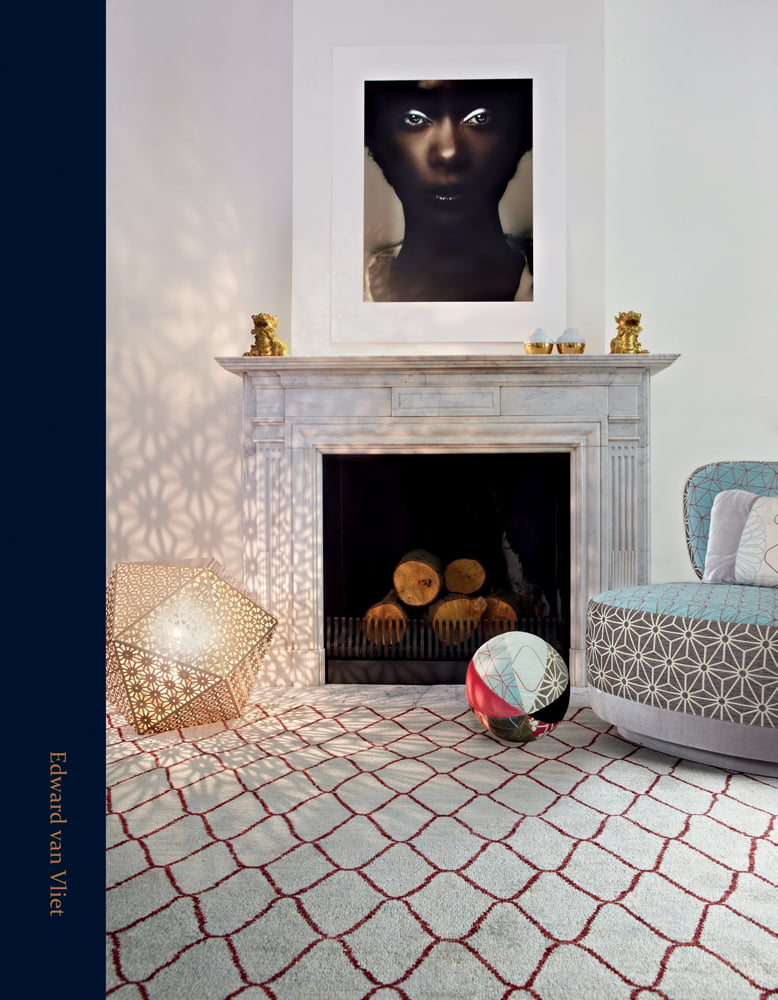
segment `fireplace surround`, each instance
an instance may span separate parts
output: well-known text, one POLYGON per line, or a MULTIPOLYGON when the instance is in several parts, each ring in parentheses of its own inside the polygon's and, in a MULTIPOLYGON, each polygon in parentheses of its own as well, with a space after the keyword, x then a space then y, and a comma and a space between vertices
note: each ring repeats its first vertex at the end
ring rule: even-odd
POLYGON ((325 682, 322 459, 326 454, 487 454, 568 452, 570 459, 570 671, 572 688, 586 687, 585 618, 588 597, 606 589, 648 582, 650 546, 650 378, 673 363, 678 355, 569 355, 390 357, 232 357, 215 359, 225 370, 241 377, 243 393, 243 455, 242 459, 244 584, 279 622, 263 666, 264 682, 300 686, 325 682))

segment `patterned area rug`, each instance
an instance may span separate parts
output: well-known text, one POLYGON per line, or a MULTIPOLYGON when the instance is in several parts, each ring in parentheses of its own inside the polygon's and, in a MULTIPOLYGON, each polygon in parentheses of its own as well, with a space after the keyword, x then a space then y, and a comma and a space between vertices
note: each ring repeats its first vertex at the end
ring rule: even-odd
POLYGON ((587 708, 574 705, 554 732, 522 747, 504 745, 485 733, 467 705, 463 688, 328 687, 303 689, 256 688, 244 716, 233 722, 140 738, 109 705, 107 785, 107 995, 115 1000, 534 1000, 755 1000, 778 996, 778 780, 730 773, 627 744, 587 708))

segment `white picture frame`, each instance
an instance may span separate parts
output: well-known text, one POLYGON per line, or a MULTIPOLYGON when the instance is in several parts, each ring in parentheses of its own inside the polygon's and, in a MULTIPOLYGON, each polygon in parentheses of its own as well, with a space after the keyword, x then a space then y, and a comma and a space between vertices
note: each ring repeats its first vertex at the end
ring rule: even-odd
MULTIPOLYGON (((296 239, 294 254, 293 317, 304 318, 314 302, 329 312, 329 341, 336 354, 348 345, 409 344, 519 343, 528 339, 534 329, 561 330, 566 324, 566 259, 565 50, 563 45, 479 45, 467 46, 333 46, 329 133, 331 155, 330 212, 320 202, 327 192, 321 184, 315 194, 309 188, 295 190, 295 216, 308 219, 304 243, 296 239), (533 148, 530 156, 534 257, 534 294, 532 302, 364 302, 363 287, 366 220, 365 186, 372 168, 364 149, 364 85, 366 80, 440 79, 533 79, 533 148)), ((295 159, 302 156, 306 165, 323 150, 321 121, 309 129, 297 123, 295 159)), ((295 177, 311 178, 307 167, 295 177)), ((321 315, 315 320, 321 332, 321 315)))

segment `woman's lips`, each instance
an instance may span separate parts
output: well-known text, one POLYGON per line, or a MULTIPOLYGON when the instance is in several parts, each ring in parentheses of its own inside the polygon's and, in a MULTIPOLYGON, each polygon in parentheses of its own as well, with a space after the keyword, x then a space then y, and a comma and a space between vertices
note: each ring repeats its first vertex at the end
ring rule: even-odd
POLYGON ((467 189, 460 186, 449 186, 445 187, 438 187, 428 190, 427 197, 438 204, 453 204, 463 199, 467 193, 467 189))

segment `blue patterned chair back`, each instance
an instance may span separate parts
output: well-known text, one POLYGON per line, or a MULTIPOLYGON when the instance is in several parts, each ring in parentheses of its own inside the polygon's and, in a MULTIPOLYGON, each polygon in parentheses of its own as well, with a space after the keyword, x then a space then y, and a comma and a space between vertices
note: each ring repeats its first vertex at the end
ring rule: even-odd
POLYGON ((720 492, 731 489, 741 489, 759 495, 778 495, 778 462, 760 461, 728 461, 704 465, 693 472, 686 482, 683 500, 684 521, 688 551, 695 571, 699 578, 703 576, 709 530, 710 514, 714 498, 720 492))

